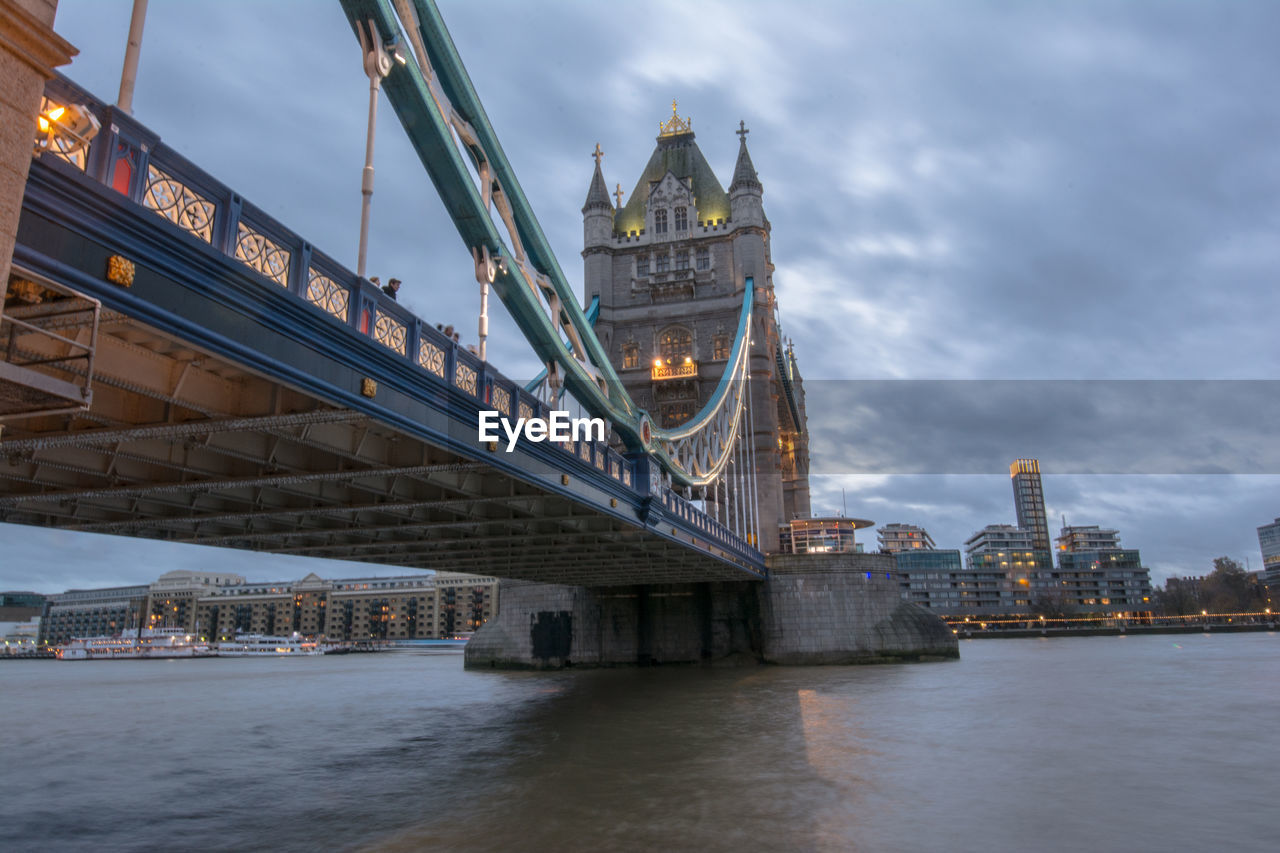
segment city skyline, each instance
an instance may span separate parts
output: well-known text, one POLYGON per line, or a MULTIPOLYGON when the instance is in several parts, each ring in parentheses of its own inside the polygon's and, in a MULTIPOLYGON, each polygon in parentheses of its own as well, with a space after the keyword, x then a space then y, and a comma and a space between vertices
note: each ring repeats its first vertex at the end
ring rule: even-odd
MULTIPOLYGON (((1265 229, 1280 213, 1276 106, 1263 87, 1280 65, 1263 34, 1275 31, 1280 11, 1260 5, 1215 9, 1130 3, 1059 6, 812 6, 797 16, 772 7, 701 4, 695 8, 501 7, 508 26, 491 27, 492 8, 443 3, 443 13, 495 126, 571 282, 581 282, 579 206, 591 176, 590 148, 601 142, 608 185, 634 180, 674 96, 718 175, 732 168, 738 119, 745 119, 770 221, 784 332, 793 337, 808 380, 894 380, 873 399, 862 387, 852 409, 811 407, 814 513, 839 507, 844 489, 853 515, 923 525, 942 543, 957 543, 983 524, 1012 520, 1002 472, 911 474, 862 410, 904 406, 947 425, 957 408, 923 406, 914 379, 1268 380, 1280 363, 1262 320, 1280 310, 1270 279, 1280 259, 1265 229), (876 474, 845 463, 869 447, 885 464, 876 474), (552 38, 575 45, 551 60, 535 46, 552 38)), ((255 4, 248 28, 243 6, 205 8, 153 3, 148 20, 134 114, 177 149, 347 264, 353 262, 367 87, 355 41, 336 4, 255 4)), ((1156 460, 1136 471, 1077 464, 1056 453, 1056 423, 1031 424, 1043 443, 1002 447, 1000 456, 1042 459, 1049 518, 1118 527, 1143 553, 1157 583, 1170 574, 1202 574, 1219 554, 1260 565, 1255 529, 1278 513, 1275 460, 1244 454, 1217 474, 1156 460)), ((476 303, 469 262, 385 100, 381 111, 370 271, 405 279, 401 301, 430 320, 456 323, 471 339, 476 303)), ((98 586, 148 561, 180 560, 173 568, 263 560, 254 577, 281 574, 279 559, 204 551, 168 558, 152 544, 6 526, 5 587, 32 587, 34 578, 84 577, 98 586)), ((55 28, 82 51, 64 73, 108 100, 115 96, 130 4, 62 1, 55 28)), ((1264 395, 1249 389, 1181 434, 1197 440, 1185 451, 1159 417, 1167 403, 1154 402, 1140 439, 1183 460, 1201 460, 1217 445, 1253 447, 1262 436, 1264 395)), ((536 371, 534 359, 499 307, 490 344, 491 360, 513 378, 536 371)), ((1059 418, 1087 437, 1089 428, 1065 416, 1097 403, 1093 392, 1057 399, 1059 418)), ((968 437, 984 427, 959 417, 951 432, 968 437)))

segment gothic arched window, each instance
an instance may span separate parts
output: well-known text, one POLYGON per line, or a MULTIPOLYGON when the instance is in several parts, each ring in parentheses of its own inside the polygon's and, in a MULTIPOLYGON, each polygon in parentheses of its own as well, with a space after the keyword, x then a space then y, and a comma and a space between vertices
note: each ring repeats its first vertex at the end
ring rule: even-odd
POLYGON ((654 221, 654 229, 655 233, 667 233, 668 229, 668 217, 666 209, 660 209, 655 211, 653 215, 654 221))
POLYGON ((692 336, 688 329, 681 326, 671 326, 661 332, 659 336, 659 353, 662 359, 669 364, 682 364, 686 358, 691 358, 693 354, 693 343, 692 336))
POLYGON ((677 232, 683 232, 688 230, 688 215, 686 207, 681 206, 674 209, 674 230, 677 232))

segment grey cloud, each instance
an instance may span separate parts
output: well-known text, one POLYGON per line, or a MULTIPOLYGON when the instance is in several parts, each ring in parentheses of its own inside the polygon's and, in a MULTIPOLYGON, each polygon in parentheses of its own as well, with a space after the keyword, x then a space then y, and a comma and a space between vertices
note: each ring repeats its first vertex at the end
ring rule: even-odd
POLYGON ((814 470, 830 474, 978 474, 1005 471, 1012 457, 1039 457, 1044 470, 1056 473, 1127 474, 1280 474, 1280 447, 1275 440, 1273 425, 1280 417, 1280 383, 1273 381, 1070 381, 867 381, 808 381, 806 395, 814 470))

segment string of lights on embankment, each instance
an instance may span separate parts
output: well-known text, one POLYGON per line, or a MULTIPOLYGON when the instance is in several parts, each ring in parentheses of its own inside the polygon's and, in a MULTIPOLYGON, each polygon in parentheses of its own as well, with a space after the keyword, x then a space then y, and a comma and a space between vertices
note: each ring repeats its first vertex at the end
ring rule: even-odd
POLYGON ((1050 617, 1034 614, 1008 614, 997 617, 941 617, 951 629, 981 630, 996 629, 1038 630, 1050 628, 1121 628, 1194 627, 1237 625, 1265 626, 1275 629, 1280 627, 1280 614, 1273 613, 1271 608, 1256 612, 1212 613, 1204 611, 1198 614, 1159 616, 1141 612, 1096 614, 1072 617, 1050 617))

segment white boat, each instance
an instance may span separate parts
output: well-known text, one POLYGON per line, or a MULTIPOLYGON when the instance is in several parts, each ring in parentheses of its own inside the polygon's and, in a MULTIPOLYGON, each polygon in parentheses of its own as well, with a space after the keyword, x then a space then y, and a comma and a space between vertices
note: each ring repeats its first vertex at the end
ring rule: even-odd
POLYGON ((232 640, 219 642, 216 646, 217 656, 234 657, 250 656, 265 657, 298 656, 321 655, 325 650, 315 641, 303 639, 299 634, 295 633, 287 637, 256 634, 239 635, 232 640))
POLYGON ((180 628, 147 629, 120 635, 74 638, 56 648, 56 656, 62 660, 187 658, 211 656, 213 652, 207 643, 201 642, 180 628))

